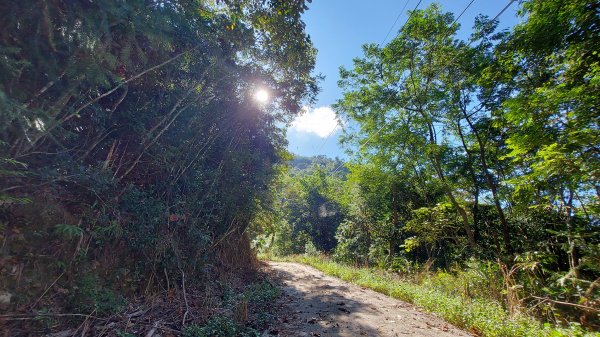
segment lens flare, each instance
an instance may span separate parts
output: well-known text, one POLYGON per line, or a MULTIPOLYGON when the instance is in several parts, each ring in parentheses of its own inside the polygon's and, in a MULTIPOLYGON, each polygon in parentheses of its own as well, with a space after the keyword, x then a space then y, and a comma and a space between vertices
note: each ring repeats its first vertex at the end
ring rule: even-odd
POLYGON ((257 91, 254 96, 256 101, 257 101, 260 103, 267 103, 269 100, 270 96, 268 91, 264 89, 261 89, 257 91))

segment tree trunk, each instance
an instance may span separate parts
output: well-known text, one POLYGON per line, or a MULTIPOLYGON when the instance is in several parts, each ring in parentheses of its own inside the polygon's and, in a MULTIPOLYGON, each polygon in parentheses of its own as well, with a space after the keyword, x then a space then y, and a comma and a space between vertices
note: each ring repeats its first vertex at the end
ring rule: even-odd
POLYGON ((579 267, 579 261, 576 244, 575 240, 573 236, 574 232, 574 228, 573 201, 574 196, 573 190, 569 189, 569 197, 568 201, 566 205, 567 223, 568 236, 567 237, 569 248, 568 252, 569 262, 569 273, 575 278, 580 278, 579 267))
MULTIPOLYGON (((454 208, 458 211, 463 223, 463 227, 466 232, 469 245, 472 249, 476 247, 476 243, 474 233, 471 227, 468 215, 464 208, 458 203, 452 192, 448 187, 445 192, 452 204, 454 208)), ((440 180, 446 185, 447 181, 439 163, 439 158, 434 154, 432 160, 437 174, 440 180)))
MULTIPOLYGON (((469 246, 472 248, 476 248, 476 243, 474 233, 471 227, 468 215, 464 208, 458 203, 452 192, 449 188, 446 188, 446 194, 450 200, 454 208, 458 211, 463 223, 463 227, 466 232, 469 246)), ((431 159, 436 172, 440 180, 445 184, 447 183, 445 176, 441 167, 440 160, 439 156, 435 153, 430 155, 430 159, 431 159)), ((436 137, 434 127, 431 123, 427 123, 428 128, 429 132, 429 143, 432 145, 437 145, 436 137)), ((421 114, 426 118, 427 118, 426 114, 421 110, 421 114)))
POLYGON ((389 258, 391 263, 396 254, 396 246, 397 242, 396 238, 397 230, 397 226, 399 221, 398 206, 398 194, 397 185, 393 182, 391 186, 392 202, 392 232, 390 233, 389 244, 389 258))
POLYGON ((474 161, 473 156, 469 150, 461 128, 460 119, 457 122, 458 129, 458 133, 460 137, 463 147, 467 156, 469 173, 473 182, 474 190, 475 188, 474 194, 473 217, 473 222, 476 226, 478 222, 479 207, 478 203, 479 197, 479 186, 475 172, 474 165, 474 161))
POLYGON ((481 163, 488 187, 490 188, 501 225, 505 249, 509 255, 513 253, 510 237, 509 227, 497 193, 497 186, 493 178, 488 169, 488 168, 484 144, 478 132, 470 120, 466 111, 462 109, 463 114, 465 118, 477 140, 478 146, 479 146, 480 158, 481 163))

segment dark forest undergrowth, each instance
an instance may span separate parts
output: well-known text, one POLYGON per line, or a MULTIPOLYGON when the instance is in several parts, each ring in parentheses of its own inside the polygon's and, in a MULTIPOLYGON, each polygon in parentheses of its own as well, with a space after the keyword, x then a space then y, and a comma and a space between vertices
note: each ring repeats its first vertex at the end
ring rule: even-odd
POLYGON ((316 54, 300 16, 307 8, 304 1, 142 1, 33 1, 0 1, 0 318, 1 336, 72 335, 151 335, 150 330, 165 335, 204 335, 201 328, 206 322, 260 329, 266 319, 250 315, 268 288, 263 288, 246 232, 258 203, 268 197, 266 190, 285 151, 284 131, 280 128, 312 101, 317 91, 316 78, 311 74, 316 54), (268 91, 271 102, 258 102, 255 94, 268 91), (209 317, 229 317, 213 322, 209 317))

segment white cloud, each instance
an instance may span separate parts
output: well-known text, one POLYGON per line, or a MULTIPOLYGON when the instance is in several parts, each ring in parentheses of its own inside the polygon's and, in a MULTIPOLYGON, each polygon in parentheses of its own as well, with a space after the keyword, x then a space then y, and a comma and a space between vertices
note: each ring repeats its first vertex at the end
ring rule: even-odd
POLYGON ((296 118, 292 123, 291 128, 299 132, 309 133, 313 133, 322 138, 327 137, 338 124, 335 112, 328 106, 321 107, 311 110, 305 107, 303 114, 296 117, 296 118))

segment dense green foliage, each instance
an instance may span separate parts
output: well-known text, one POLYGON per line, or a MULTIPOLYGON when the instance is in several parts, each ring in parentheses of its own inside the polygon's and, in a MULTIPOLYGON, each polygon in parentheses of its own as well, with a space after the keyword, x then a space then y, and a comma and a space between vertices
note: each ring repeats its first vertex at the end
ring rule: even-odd
POLYGON ((4 1, 0 3, 0 178, 0 292, 12 295, 10 309, 30 312, 44 308, 66 308, 75 303, 82 314, 104 315, 122 308, 121 295, 141 295, 172 288, 183 289, 184 278, 197 280, 196 287, 230 269, 252 267, 252 254, 244 232, 269 183, 286 144, 281 125, 289 121, 317 93, 316 80, 311 74, 316 53, 299 17, 306 8, 305 1, 198 1, 194 0, 144 1, 100 1, 4 1), (266 104, 258 104, 253 94, 264 87, 274 99, 266 104))
POLYGON ((344 210, 342 209, 344 192, 339 175, 331 176, 331 172, 342 163, 322 157, 308 158, 299 157, 291 159, 289 171, 285 166, 272 186, 270 203, 265 203, 266 207, 259 212, 254 220, 255 240, 254 245, 260 249, 268 249, 277 254, 303 253, 307 251, 331 251, 336 245, 335 235, 339 224, 343 218, 344 210))
MULTIPOLYGON (((566 324, 576 322, 589 329, 600 328, 600 194, 599 112, 600 56, 597 51, 600 41, 600 6, 588 1, 530 0, 519 3, 523 21, 510 31, 496 31, 497 22, 482 16, 476 18, 471 36, 465 41, 456 37, 459 27, 453 14, 444 12, 438 4, 412 12, 407 23, 394 39, 385 46, 370 44, 364 46, 364 57, 354 59, 353 69, 342 68, 339 84, 345 94, 334 107, 346 130, 341 140, 353 154, 345 177, 337 172, 311 180, 300 186, 280 185, 294 188, 286 193, 310 204, 313 191, 325 198, 321 204, 338 202, 341 215, 337 224, 326 224, 337 228, 335 248, 316 246, 346 264, 376 266, 404 273, 421 263, 443 270, 456 270, 474 260, 494 265, 505 286, 501 298, 496 298, 510 315, 526 312, 551 323, 566 324), (321 192, 324 181, 330 191, 344 191, 343 195, 321 192)), ((315 223, 288 213, 286 230, 291 233, 301 228, 295 221, 315 223)), ((280 248, 275 253, 299 253, 302 247, 280 248)), ((306 231, 311 242, 324 240, 306 231)))

